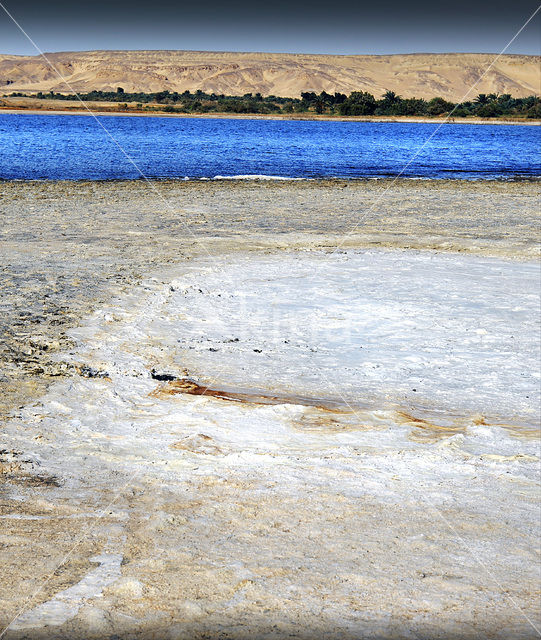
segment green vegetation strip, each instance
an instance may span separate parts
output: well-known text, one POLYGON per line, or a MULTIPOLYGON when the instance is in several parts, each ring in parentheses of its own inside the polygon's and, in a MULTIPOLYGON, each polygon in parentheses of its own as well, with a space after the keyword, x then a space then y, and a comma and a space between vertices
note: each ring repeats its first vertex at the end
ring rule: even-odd
MULTIPOLYGON (((119 86, 116 91, 93 91, 78 95, 84 101, 97 101, 121 103, 119 108, 172 113, 200 113, 277 114, 312 113, 324 115, 357 116, 415 116, 432 117, 443 116, 452 112, 453 117, 471 117, 490 118, 507 117, 541 119, 541 98, 534 95, 523 98, 515 98, 508 94, 479 94, 473 101, 454 103, 437 96, 429 100, 419 98, 403 98, 388 90, 379 101, 370 92, 354 91, 348 96, 341 93, 330 94, 324 91, 319 94, 312 92, 303 92, 300 98, 289 98, 248 93, 241 96, 230 96, 186 91, 182 93, 165 91, 150 93, 129 93, 119 86)), ((52 100, 73 100, 74 95, 51 92, 47 93, 32 94, 14 93, 4 97, 28 97, 52 100)))

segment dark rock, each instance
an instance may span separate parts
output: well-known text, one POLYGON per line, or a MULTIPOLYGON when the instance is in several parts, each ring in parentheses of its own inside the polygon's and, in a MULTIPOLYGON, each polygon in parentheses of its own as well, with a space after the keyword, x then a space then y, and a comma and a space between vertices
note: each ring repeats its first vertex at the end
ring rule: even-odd
POLYGON ((172 374, 166 373, 161 373, 157 372, 153 369, 151 372, 151 378, 155 380, 162 381, 174 381, 178 379, 178 377, 172 374))
POLYGON ((88 366, 83 366, 79 368, 79 373, 82 377, 93 378, 105 378, 110 375, 105 371, 97 370, 92 367, 88 366))

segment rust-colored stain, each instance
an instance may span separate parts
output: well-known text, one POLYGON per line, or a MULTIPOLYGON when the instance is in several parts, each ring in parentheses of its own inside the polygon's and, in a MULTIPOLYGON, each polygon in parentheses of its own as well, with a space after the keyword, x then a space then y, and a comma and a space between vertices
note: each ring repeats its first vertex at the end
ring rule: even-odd
POLYGON ((185 394, 199 396, 208 396, 227 401, 254 405, 270 405, 291 404, 316 407, 322 410, 337 412, 343 409, 344 404, 330 400, 326 401, 302 396, 290 395, 270 395, 253 392, 240 392, 213 388, 209 386, 201 385, 190 379, 177 379, 160 384, 150 395, 154 397, 163 398, 176 395, 185 394))
MULTIPOLYGON (((253 405, 272 405, 291 404, 305 406, 311 410, 292 424, 295 428, 308 431, 322 430, 336 432, 348 430, 381 429, 384 425, 374 425, 370 419, 364 422, 360 419, 369 408, 350 404, 349 402, 326 399, 318 399, 297 395, 273 395, 254 392, 212 388, 198 383, 188 378, 164 381, 148 395, 158 398, 165 398, 182 394, 213 397, 225 401, 253 405)), ((468 418, 455 416, 451 424, 438 424, 433 421, 402 410, 394 410, 394 419, 397 423, 411 427, 409 438, 417 442, 436 442, 460 433, 466 433, 468 425, 473 424, 477 426, 487 425, 498 426, 506 429, 515 437, 537 437, 538 429, 508 424, 488 422, 484 416, 480 415, 468 418)))
POLYGON ((434 442, 451 436, 460 433, 466 433, 466 425, 462 424, 456 425, 439 425, 426 419, 414 416, 404 411, 397 411, 396 415, 399 422, 406 425, 411 426, 412 429, 409 435, 410 440, 421 442, 434 442))
POLYGON ((308 407, 306 411, 298 418, 293 420, 292 424, 295 429, 306 432, 315 432, 338 433, 346 431, 377 430, 388 427, 388 424, 382 425, 375 424, 368 419, 363 421, 364 410, 357 411, 352 408, 344 409, 330 409, 317 406, 319 407, 308 407))
POLYGON ((224 452, 219 446, 215 445, 213 440, 210 436, 200 433, 194 435, 188 436, 179 441, 172 443, 168 448, 175 450, 182 450, 189 451, 193 453, 197 453, 211 455, 222 455, 224 452))

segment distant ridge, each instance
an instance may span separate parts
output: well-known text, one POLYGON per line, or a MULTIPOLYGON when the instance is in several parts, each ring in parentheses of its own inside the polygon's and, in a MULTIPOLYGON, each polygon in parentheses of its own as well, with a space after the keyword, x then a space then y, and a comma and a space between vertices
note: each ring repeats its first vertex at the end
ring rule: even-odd
MULTIPOLYGON (((356 90, 368 91, 378 97, 390 89, 403 97, 430 98, 440 96, 455 102, 459 101, 494 61, 496 54, 462 54, 333 55, 171 51, 89 51, 46 54, 76 91, 113 90, 120 86, 129 92, 183 91, 187 90, 230 95, 257 93, 287 97, 297 97, 304 91, 349 93, 356 90)), ((541 56, 502 55, 493 65, 472 92, 471 99, 480 93, 509 93, 516 97, 541 94, 541 56)), ((66 86, 40 56, 0 55, 0 93, 50 91, 69 92, 66 86)))

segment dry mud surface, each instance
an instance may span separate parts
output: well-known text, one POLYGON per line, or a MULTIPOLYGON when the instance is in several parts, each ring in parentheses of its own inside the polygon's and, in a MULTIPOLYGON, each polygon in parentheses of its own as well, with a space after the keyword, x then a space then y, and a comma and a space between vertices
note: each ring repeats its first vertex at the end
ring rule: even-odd
POLYGON ((534 638, 540 625, 538 536, 539 496, 538 406, 535 364, 539 339, 535 323, 539 217, 539 183, 430 181, 168 182, 0 183, 2 247, 0 514, 0 625, 8 638, 534 638), (350 311, 347 303, 365 260, 370 260, 362 290, 375 320, 363 327, 363 396, 357 403, 359 357, 349 349, 335 363, 320 334, 303 322, 287 326, 292 336, 265 332, 277 299, 287 302, 283 318, 302 317, 316 289, 325 301, 325 341, 350 311), (470 374, 446 335, 478 357, 479 369, 470 374), (424 276, 433 304, 411 296, 418 274, 424 276), (415 359, 425 348, 414 327, 420 320, 432 353, 430 362, 415 359), (393 353, 416 343, 418 351, 404 353, 404 367, 394 370, 393 353), (487 306, 467 306, 468 288, 487 306), (441 290, 430 287, 430 273, 438 273, 441 290), (249 294, 239 308, 234 297, 239 289, 249 294), (383 296, 395 286, 396 308, 383 296), (400 341, 393 341, 397 327, 407 327, 400 341), (446 380, 446 370, 465 380, 446 380), (457 296, 446 305, 445 291, 457 296), (264 315, 252 306, 258 299, 264 315))

